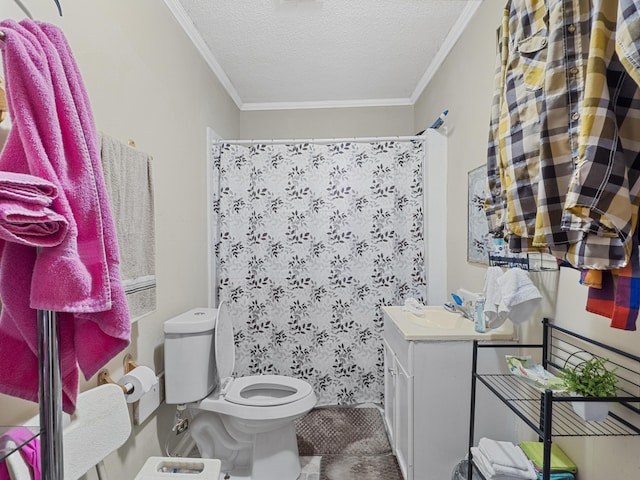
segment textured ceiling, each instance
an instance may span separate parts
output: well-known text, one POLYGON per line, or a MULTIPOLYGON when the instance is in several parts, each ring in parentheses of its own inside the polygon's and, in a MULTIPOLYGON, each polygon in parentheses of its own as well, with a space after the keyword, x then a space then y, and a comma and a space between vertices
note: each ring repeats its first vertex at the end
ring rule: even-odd
POLYGON ((231 96, 241 109, 289 108, 372 105, 410 105, 414 102, 482 0, 164 0, 216 73, 231 96))

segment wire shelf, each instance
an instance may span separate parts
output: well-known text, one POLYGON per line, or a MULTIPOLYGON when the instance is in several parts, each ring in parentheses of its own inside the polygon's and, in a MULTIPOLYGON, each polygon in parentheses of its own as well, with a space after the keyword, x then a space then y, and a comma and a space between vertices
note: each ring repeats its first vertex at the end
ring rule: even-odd
MULTIPOLYGON (((640 425, 631 424, 614 413, 610 413, 606 420, 601 422, 585 422, 574 412, 570 402, 575 399, 563 393, 554 395, 552 413, 552 436, 633 436, 640 435, 640 425)), ((544 422, 544 418, 542 406, 544 400, 543 393, 525 381, 511 374, 478 374, 477 378, 513 410, 517 410, 531 426, 538 430, 544 422)), ((638 402, 639 397, 615 397, 616 401, 638 402)))

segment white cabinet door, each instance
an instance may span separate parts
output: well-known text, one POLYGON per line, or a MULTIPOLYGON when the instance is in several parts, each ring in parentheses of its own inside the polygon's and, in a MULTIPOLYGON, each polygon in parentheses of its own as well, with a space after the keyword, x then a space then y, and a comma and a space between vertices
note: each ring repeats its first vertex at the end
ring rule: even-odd
POLYGON ((396 368, 395 415, 395 453, 405 480, 413 480, 413 457, 414 453, 413 420, 413 377, 409 375, 400 363, 396 362, 396 368))
POLYGON ((396 375, 396 363, 395 356, 385 341, 384 346, 384 418, 391 446, 395 450, 395 432, 396 426, 395 417, 396 375))

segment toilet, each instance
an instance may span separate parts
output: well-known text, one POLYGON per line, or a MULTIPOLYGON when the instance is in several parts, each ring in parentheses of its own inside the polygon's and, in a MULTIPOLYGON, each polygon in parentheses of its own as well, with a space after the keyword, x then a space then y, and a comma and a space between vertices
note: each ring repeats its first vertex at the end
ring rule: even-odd
POLYGON ((278 375, 259 375, 234 378, 235 350, 233 326, 227 304, 222 301, 218 309, 196 308, 164 322, 165 346, 165 394, 167 404, 188 404, 193 417, 189 429, 202 457, 219 459, 222 463, 221 478, 227 473, 234 480, 296 480, 301 472, 294 421, 316 406, 317 398, 310 384, 300 379, 278 375))

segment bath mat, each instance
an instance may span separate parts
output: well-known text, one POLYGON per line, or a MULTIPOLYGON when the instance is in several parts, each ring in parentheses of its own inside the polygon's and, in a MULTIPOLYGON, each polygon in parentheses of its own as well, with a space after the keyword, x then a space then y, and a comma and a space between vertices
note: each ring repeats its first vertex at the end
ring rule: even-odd
POLYGON ((381 412, 375 408, 332 407, 320 407, 312 410, 297 421, 297 439, 300 456, 329 455, 386 455, 391 453, 391 448, 384 425, 381 412))
POLYGON ((391 455, 362 455, 358 456, 336 455, 322 456, 321 463, 319 480, 402 480, 403 478, 395 456, 391 455))

